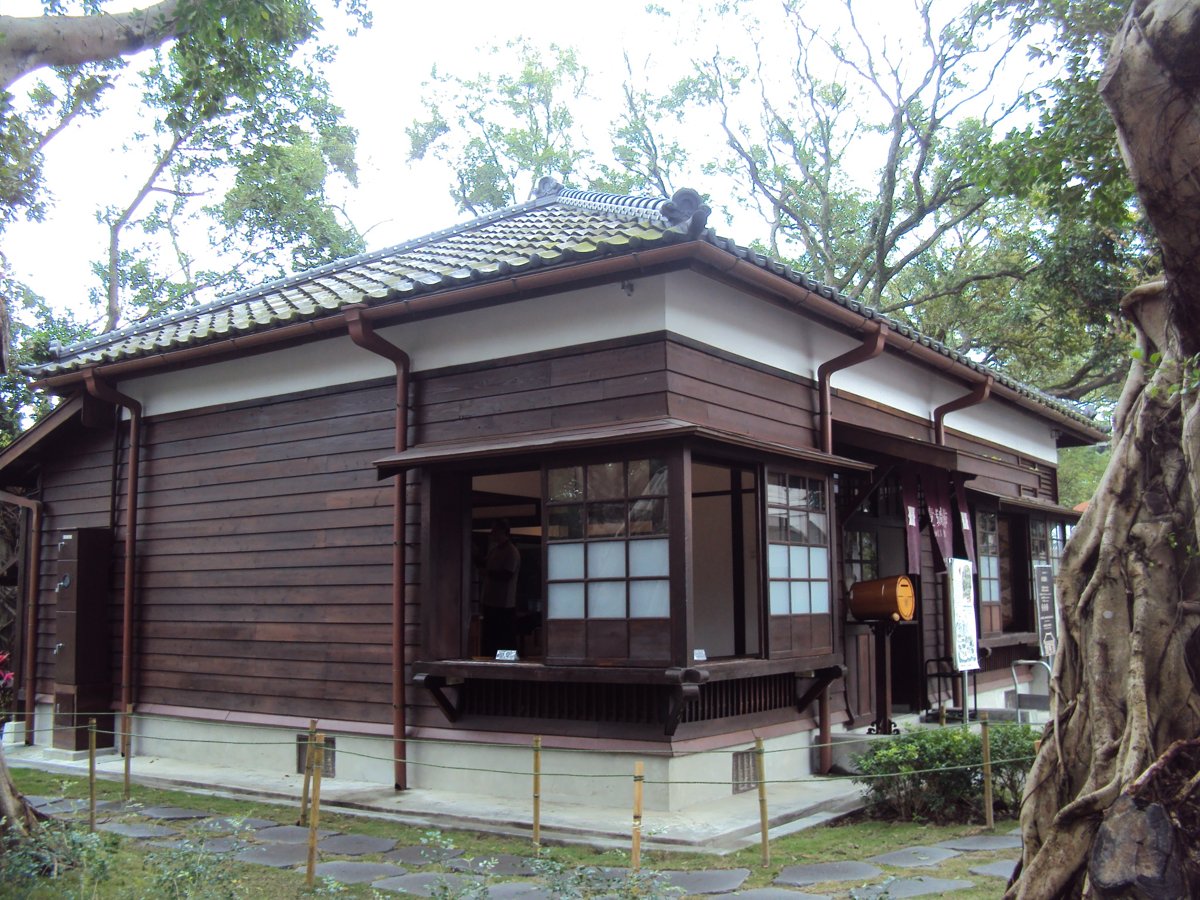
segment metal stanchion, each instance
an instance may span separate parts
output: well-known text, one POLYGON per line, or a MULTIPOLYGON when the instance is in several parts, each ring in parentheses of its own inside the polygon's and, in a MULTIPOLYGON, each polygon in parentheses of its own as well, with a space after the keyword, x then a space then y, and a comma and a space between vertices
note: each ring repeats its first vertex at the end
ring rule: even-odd
POLYGON ((541 759, 542 739, 540 735, 533 738, 533 819, 532 823, 533 837, 533 842, 536 847, 540 846, 541 779, 541 759))
POLYGON ((94 833, 96 824, 96 747, 97 743, 96 726, 96 718, 89 718, 88 729, 89 788, 89 830, 94 833))
POLYGON ((317 851, 320 792, 321 779, 324 759, 324 734, 316 734, 315 739, 315 757, 313 765, 312 796, 309 826, 307 861, 306 872, 306 883, 309 888, 313 888, 317 851))
POLYGON ((638 760, 635 764, 634 783, 634 804, 631 853, 631 868, 635 871, 640 870, 641 856, 641 842, 644 778, 644 763, 638 760))
POLYGON ((985 825, 990 830, 994 830, 993 792, 990 751, 988 711, 980 711, 979 715, 981 727, 983 767, 983 780, 985 825))
POLYGON ((769 822, 765 771, 765 753, 764 744, 762 738, 756 738, 755 746, 756 774, 758 785, 762 863, 763 867, 768 867, 770 863, 769 822))

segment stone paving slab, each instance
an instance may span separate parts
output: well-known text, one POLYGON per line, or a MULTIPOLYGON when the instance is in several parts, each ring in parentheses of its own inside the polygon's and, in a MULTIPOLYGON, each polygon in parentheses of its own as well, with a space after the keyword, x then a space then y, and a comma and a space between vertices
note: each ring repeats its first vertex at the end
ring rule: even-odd
POLYGON ((349 856, 358 856, 385 852, 394 849, 396 844, 395 840, 356 834, 336 834, 320 841, 317 848, 325 853, 349 856))
POLYGON ((203 831, 212 833, 253 831, 279 826, 278 821, 249 817, 244 818, 234 817, 218 817, 199 823, 196 828, 203 831))
POLYGON ((315 877, 321 879, 328 878, 343 884, 351 884, 372 882, 385 878, 402 876, 408 874, 404 868, 390 864, 352 861, 332 861, 317 864, 314 869, 315 877))
POLYGON ((969 870, 971 874, 987 876, 1007 879, 1011 877, 1019 859, 1010 859, 1000 860, 985 864, 973 867, 969 870))
POLYGON ((903 868, 930 867, 960 855, 958 851, 940 847, 932 847, 916 846, 878 855, 866 858, 868 862, 877 864, 903 868))
POLYGON ((536 882, 510 881, 489 886, 487 892, 488 900, 533 900, 559 900, 559 896, 536 882))
POLYGON ((879 897, 894 900, 940 894, 973 888, 973 882, 962 880, 942 879, 923 876, 916 877, 895 879, 881 884, 867 886, 856 890, 854 894, 855 900, 874 900, 879 897))
POLYGON ((509 854, 498 854, 494 856, 470 858, 455 858, 446 863, 446 867, 454 871, 490 876, 534 876, 536 872, 528 858, 509 854))
MULTIPOLYGON (((255 839, 272 843, 285 843, 289 844, 302 843, 307 843, 310 831, 308 827, 292 825, 278 825, 256 831, 254 835, 255 839)), ((317 828, 318 839, 323 839, 335 835, 333 831, 317 828)))
POLYGON ((211 818, 211 812, 196 809, 180 808, 168 806, 156 806, 137 810, 135 814, 147 818, 166 820, 190 820, 211 818))
POLYGON ((239 852, 235 857, 239 861, 269 866, 277 868, 290 868, 307 863, 307 847, 301 844, 289 843, 273 843, 253 846, 239 852))
POLYGON ((456 848, 447 848, 421 845, 404 847, 385 853, 383 857, 386 861, 413 866, 423 866, 443 863, 448 860, 462 856, 464 850, 456 848))
POLYGON ((232 853, 246 848, 246 842, 233 837, 216 837, 198 841, 181 840, 167 841, 157 841, 151 842, 151 846, 172 850, 197 850, 204 853, 219 854, 232 853))
POLYGON ((765 887, 729 894, 717 895, 717 900, 724 898, 737 898, 737 900, 834 900, 830 895, 817 895, 775 887, 765 887))
POLYGON ((936 843, 934 847, 945 848, 963 851, 987 851, 1019 849, 1023 846, 1020 836, 1011 834, 982 834, 950 839, 936 843))
POLYGON ((107 822, 97 826, 97 830, 113 833, 125 837, 140 839, 171 837, 178 837, 179 831, 166 826, 149 823, 129 823, 107 822))
POLYGON ((437 891, 444 891, 446 896, 457 896, 456 892, 462 891, 471 885, 472 881, 461 876, 451 874, 417 873, 391 878, 387 878, 374 882, 372 886, 374 889, 400 893, 408 893, 423 897, 433 897, 437 891))
POLYGON ((738 869, 687 871, 665 871, 661 873, 667 885, 682 890, 686 895, 701 894, 720 894, 735 891, 751 875, 748 869, 740 868, 738 869))
POLYGON ((853 861, 794 865, 784 868, 775 879, 775 884, 795 886, 801 887, 817 883, 867 880, 882 875, 882 869, 868 863, 853 861))

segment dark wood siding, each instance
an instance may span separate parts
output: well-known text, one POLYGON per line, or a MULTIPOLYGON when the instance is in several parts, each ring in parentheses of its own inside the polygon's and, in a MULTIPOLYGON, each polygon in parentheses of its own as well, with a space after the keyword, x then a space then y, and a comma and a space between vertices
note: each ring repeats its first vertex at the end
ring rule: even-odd
MULTIPOLYGON (((243 713, 379 723, 390 721, 391 560, 393 487, 377 481, 372 461, 394 450, 394 385, 389 381, 153 418, 146 424, 142 466, 138 581, 136 698, 139 704, 228 710, 243 713)), ((123 494, 119 494, 119 524, 125 521, 123 494)), ((118 579, 124 562, 117 556, 118 579)))

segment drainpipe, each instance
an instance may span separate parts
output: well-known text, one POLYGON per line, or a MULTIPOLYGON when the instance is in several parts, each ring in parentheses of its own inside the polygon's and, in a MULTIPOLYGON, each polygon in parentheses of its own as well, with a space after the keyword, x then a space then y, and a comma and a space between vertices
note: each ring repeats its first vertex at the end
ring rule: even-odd
MULTIPOLYGON (((84 384, 88 394, 100 400, 127 409, 130 415, 129 454, 127 465, 127 522, 124 561, 122 628, 121 707, 123 717, 129 715, 133 701, 133 621, 135 590, 136 548, 138 516, 138 492, 142 414, 142 404, 97 379, 94 369, 84 370, 84 384)), ((122 730, 123 736, 122 754, 129 759, 131 729, 126 721, 122 730)))
POLYGON ((0 502, 6 502, 31 511, 29 571, 26 576, 27 590, 23 664, 24 668, 23 683, 25 687, 24 719, 25 723, 24 741, 26 745, 33 745, 35 732, 34 726, 36 683, 36 646, 43 511, 43 503, 4 491, 0 491, 0 502))
POLYGON ((936 408, 933 413, 935 444, 944 446, 946 442, 944 419, 948 413, 965 409, 984 402, 989 398, 994 381, 993 376, 987 375, 985 380, 977 384, 971 392, 936 408))
POLYGON ((834 373, 872 359, 878 356, 884 348, 888 332, 887 325, 877 321, 864 339, 862 345, 822 364, 818 370, 821 450, 827 454, 832 454, 832 443, 831 378, 834 373))
MULTIPOLYGON (((394 489, 393 527, 395 532, 393 546, 392 635, 392 679, 394 786, 397 791, 407 790, 406 759, 406 683, 405 611, 406 527, 407 521, 405 497, 407 471, 397 474, 394 489)), ((364 304, 343 307, 343 316, 350 336, 355 344, 392 362, 396 369, 396 402, 395 449, 397 453, 407 450, 408 414, 408 390, 411 362, 407 353, 379 336, 368 321, 363 318, 364 304)))

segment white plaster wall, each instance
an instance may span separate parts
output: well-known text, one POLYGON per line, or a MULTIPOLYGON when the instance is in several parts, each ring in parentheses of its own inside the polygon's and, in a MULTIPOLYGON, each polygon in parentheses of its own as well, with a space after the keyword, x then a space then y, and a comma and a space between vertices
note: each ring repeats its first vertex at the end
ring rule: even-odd
MULTIPOLYGON (((856 340, 776 305, 749 296, 696 273, 682 272, 636 280, 631 295, 615 283, 381 328, 380 334, 410 354, 415 372, 592 342, 666 330, 813 380, 820 364, 858 345, 856 340)), ((359 348, 343 335, 288 349, 188 369, 126 380, 118 387, 141 402, 148 416, 391 376, 392 364, 359 348)), ((886 350, 880 357, 833 375, 834 388, 875 401, 931 421, 934 408, 967 392, 965 386, 886 350)), ((990 402, 949 415, 946 425, 1053 464, 1057 456, 1051 425, 1031 414, 1002 403, 990 402)))
MULTIPOLYGON (((639 279, 630 295, 618 285, 605 285, 381 328, 380 335, 409 353, 414 372, 560 348, 584 341, 596 341, 664 330, 664 277, 639 279)), ((348 336, 342 335, 283 350, 123 381, 118 388, 141 402, 147 416, 273 396, 391 376, 395 369, 389 362, 354 345, 348 336)))
MULTIPOLYGON (((667 280, 667 329, 725 350, 815 380, 819 365, 859 345, 859 341, 774 304, 749 297, 694 272, 673 273, 667 280)), ((893 352, 887 350, 877 358, 834 374, 831 383, 837 390, 879 402, 932 422, 933 411, 940 405, 968 393, 961 381, 951 380, 893 352)), ((948 415, 946 425, 1052 463, 1058 461, 1052 427, 1030 413, 993 401, 948 415)))

